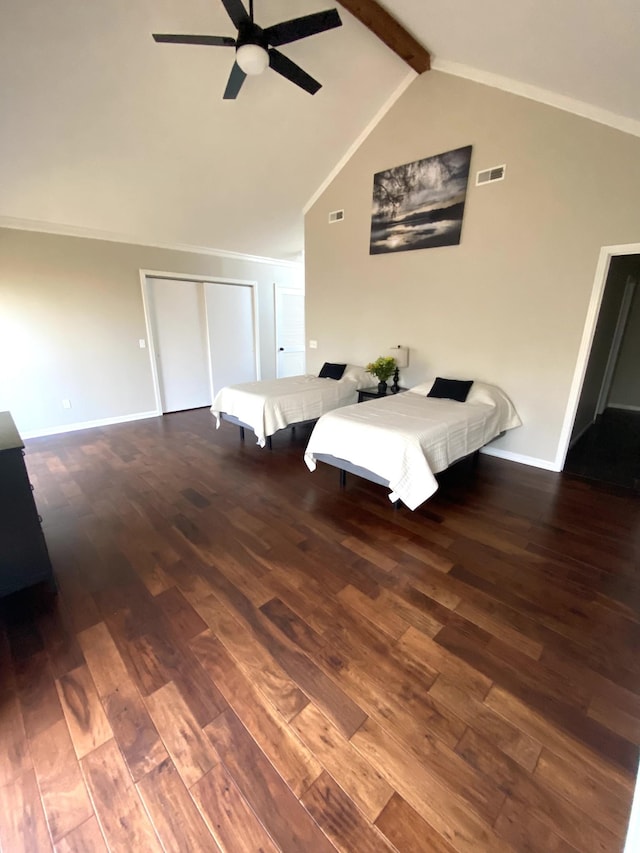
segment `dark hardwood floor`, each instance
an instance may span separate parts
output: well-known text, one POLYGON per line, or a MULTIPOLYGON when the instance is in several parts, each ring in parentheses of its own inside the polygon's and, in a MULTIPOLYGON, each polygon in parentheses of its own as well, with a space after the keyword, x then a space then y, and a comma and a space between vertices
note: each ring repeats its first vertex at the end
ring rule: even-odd
POLYGON ((0 618, 0 844, 3 851, 226 851, 487 853, 611 853, 623 847, 637 765, 640 721, 639 591, 640 501, 632 493, 483 456, 475 468, 449 472, 434 498, 415 512, 392 509, 382 488, 351 478, 340 492, 335 469, 306 470, 302 458, 308 432, 277 434, 272 453, 240 440, 229 425, 216 432, 207 410, 27 442, 27 460, 60 589, 55 601, 40 589, 3 600, 0 618))
POLYGON ((596 420, 568 452, 564 468, 565 472, 593 480, 640 491, 640 412, 607 408, 596 420))

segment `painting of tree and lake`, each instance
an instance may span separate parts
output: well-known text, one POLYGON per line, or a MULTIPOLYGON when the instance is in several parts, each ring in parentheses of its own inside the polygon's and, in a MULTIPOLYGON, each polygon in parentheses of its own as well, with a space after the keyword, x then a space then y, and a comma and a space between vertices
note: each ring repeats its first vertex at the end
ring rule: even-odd
POLYGON ((374 175, 370 254, 377 254, 460 244, 461 231, 470 165, 472 145, 385 170, 374 175))

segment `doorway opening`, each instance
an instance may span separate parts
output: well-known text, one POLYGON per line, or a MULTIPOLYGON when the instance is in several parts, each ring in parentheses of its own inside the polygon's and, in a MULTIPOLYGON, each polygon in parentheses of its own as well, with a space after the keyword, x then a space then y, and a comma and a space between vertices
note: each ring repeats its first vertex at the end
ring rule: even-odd
POLYGON ((635 251, 624 253, 610 253, 599 289, 597 279, 593 294, 600 298, 593 318, 591 343, 585 358, 583 377, 563 468, 565 472, 589 479, 640 491, 640 246, 635 251))

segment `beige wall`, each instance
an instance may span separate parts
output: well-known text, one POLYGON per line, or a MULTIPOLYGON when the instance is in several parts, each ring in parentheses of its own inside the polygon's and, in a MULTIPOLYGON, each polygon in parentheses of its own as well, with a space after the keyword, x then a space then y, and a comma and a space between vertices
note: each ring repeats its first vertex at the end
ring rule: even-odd
POLYGON ((259 325, 262 375, 265 379, 275 375, 273 282, 295 285, 303 278, 299 268, 102 241, 0 228, 0 410, 11 410, 20 432, 27 435, 67 428, 80 423, 130 417, 156 409, 148 350, 139 348, 139 339, 147 338, 139 273, 141 269, 246 280, 258 282, 259 325), (62 399, 71 400, 72 409, 62 409, 62 399))
POLYGON ((520 97, 438 72, 419 77, 392 108, 306 216, 307 338, 319 340, 319 348, 308 353, 309 370, 327 359, 366 363, 396 343, 411 347, 411 363, 402 380, 413 384, 433 374, 481 379, 501 385, 512 398, 525 425, 502 438, 496 446, 508 452, 552 464, 557 450, 601 246, 640 240, 640 208, 636 200, 640 178, 640 139, 520 97), (369 234, 373 175, 378 171, 469 144, 473 145, 470 183, 460 246, 369 256, 369 234), (473 185, 477 170, 506 163, 506 180, 479 188, 473 185), (342 224, 327 224, 328 211, 345 208, 342 224))

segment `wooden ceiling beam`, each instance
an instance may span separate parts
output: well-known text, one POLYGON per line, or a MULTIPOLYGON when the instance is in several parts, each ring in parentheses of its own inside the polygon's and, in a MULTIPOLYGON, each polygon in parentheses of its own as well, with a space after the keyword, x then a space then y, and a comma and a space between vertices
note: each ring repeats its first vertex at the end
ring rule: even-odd
POLYGON ((375 0, 340 0, 340 4, 369 29, 382 41, 407 63, 410 67, 420 74, 430 69, 431 60, 430 53, 394 18, 375 0))

